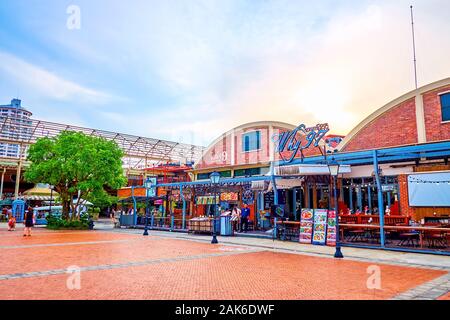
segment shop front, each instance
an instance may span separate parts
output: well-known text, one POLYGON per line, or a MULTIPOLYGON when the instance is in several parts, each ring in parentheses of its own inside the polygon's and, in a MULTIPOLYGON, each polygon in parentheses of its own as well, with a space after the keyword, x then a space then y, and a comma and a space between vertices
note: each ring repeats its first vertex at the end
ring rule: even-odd
POLYGON ((194 181, 157 184, 159 188, 189 189, 192 196, 190 206, 184 207, 183 214, 192 218, 214 217, 247 205, 250 209, 250 232, 305 243, 339 245, 404 251, 449 254, 450 178, 450 119, 446 110, 450 110, 450 77, 428 85, 399 97, 371 114, 344 137, 330 134, 328 124, 319 124, 309 127, 303 124, 297 126, 279 122, 255 122, 239 126, 223 134, 210 144, 189 172, 194 181), (220 177, 220 183, 212 184, 208 177, 216 171, 220 177), (335 176, 331 168, 338 166, 338 170, 335 176))

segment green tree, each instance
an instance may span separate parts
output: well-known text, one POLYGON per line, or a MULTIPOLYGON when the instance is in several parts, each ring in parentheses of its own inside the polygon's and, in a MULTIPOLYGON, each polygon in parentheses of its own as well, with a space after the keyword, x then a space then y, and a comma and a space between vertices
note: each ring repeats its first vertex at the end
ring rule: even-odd
POLYGON ((81 198, 86 198, 93 194, 101 194, 106 188, 117 189, 125 185, 126 180, 123 174, 122 161, 123 152, 116 143, 99 137, 89 136, 80 132, 64 131, 54 138, 39 138, 35 144, 31 145, 28 152, 28 160, 32 162, 25 174, 25 180, 34 183, 47 183, 55 186, 55 190, 59 193, 63 208, 63 218, 68 219, 70 208, 72 213, 71 220, 79 220, 77 209, 81 198), (72 201, 75 197, 79 198, 77 202, 72 201))
POLYGON ((111 196, 107 191, 103 190, 93 192, 87 196, 86 200, 92 202, 94 206, 103 209, 107 208, 117 204, 118 200, 119 199, 115 196, 111 196))

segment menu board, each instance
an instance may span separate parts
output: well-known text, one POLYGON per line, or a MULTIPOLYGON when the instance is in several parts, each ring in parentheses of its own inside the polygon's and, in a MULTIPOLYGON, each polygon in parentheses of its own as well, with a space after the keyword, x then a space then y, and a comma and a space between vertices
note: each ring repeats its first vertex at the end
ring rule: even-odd
POLYGON ((301 215, 300 228, 299 242, 302 243, 308 243, 310 244, 312 240, 313 222, 313 218, 314 214, 312 209, 302 209, 301 215))
POLYGON ((272 190, 271 192, 264 193, 264 208, 267 209, 271 208, 274 202, 274 194, 272 190))
POLYGON ((314 212, 314 218, 313 237, 312 242, 313 244, 324 245, 326 242, 326 236, 327 220, 328 210, 326 209, 315 209, 314 212))
POLYGON ((336 213, 333 209, 331 212, 330 210, 328 214, 327 225, 327 229, 326 244, 330 246, 335 246, 336 244, 336 213))

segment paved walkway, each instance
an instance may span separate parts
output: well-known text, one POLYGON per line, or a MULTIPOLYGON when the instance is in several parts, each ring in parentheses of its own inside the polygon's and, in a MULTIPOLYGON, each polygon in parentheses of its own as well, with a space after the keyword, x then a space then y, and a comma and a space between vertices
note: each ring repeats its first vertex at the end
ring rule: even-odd
POLYGON ((90 231, 51 231, 36 227, 32 237, 21 237, 21 231, 9 232, 0 224, 0 290, 3 299, 419 299, 448 299, 449 270, 448 257, 406 254, 372 250, 344 248, 345 260, 332 259, 333 248, 302 245, 296 243, 237 237, 230 238, 219 237, 219 245, 210 245, 210 236, 196 236, 178 233, 150 231, 150 236, 144 237, 141 230, 114 229, 105 221, 95 226, 102 230, 90 231))

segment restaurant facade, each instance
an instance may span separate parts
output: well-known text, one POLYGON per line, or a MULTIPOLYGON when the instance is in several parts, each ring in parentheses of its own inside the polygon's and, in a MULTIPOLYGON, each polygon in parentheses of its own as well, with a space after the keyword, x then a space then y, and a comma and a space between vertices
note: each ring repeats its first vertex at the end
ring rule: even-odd
MULTIPOLYGON (((273 206, 282 205, 285 212, 283 220, 301 223, 303 211, 316 211, 338 208, 341 235, 341 241, 351 246, 381 247, 390 249, 431 251, 448 254, 448 232, 450 209, 450 120, 450 77, 427 85, 403 95, 375 111, 360 123, 345 136, 331 134, 328 124, 300 125, 269 121, 248 123, 225 132, 208 146, 201 157, 188 172, 192 181, 157 184, 155 188, 188 189, 192 204, 184 209, 183 217, 207 216, 211 214, 211 205, 219 204, 222 209, 228 210, 235 206, 241 207, 246 203, 251 210, 252 231, 266 230, 277 226, 273 219, 273 206), (331 160, 340 164, 336 188, 337 192, 337 205, 333 195, 332 181, 328 165, 331 160), (221 182, 218 187, 212 188, 209 178, 212 172, 220 173, 221 182), (434 226, 435 230, 419 231, 426 226, 434 226)), ((292 232, 294 241, 299 240, 299 232, 292 232)))

